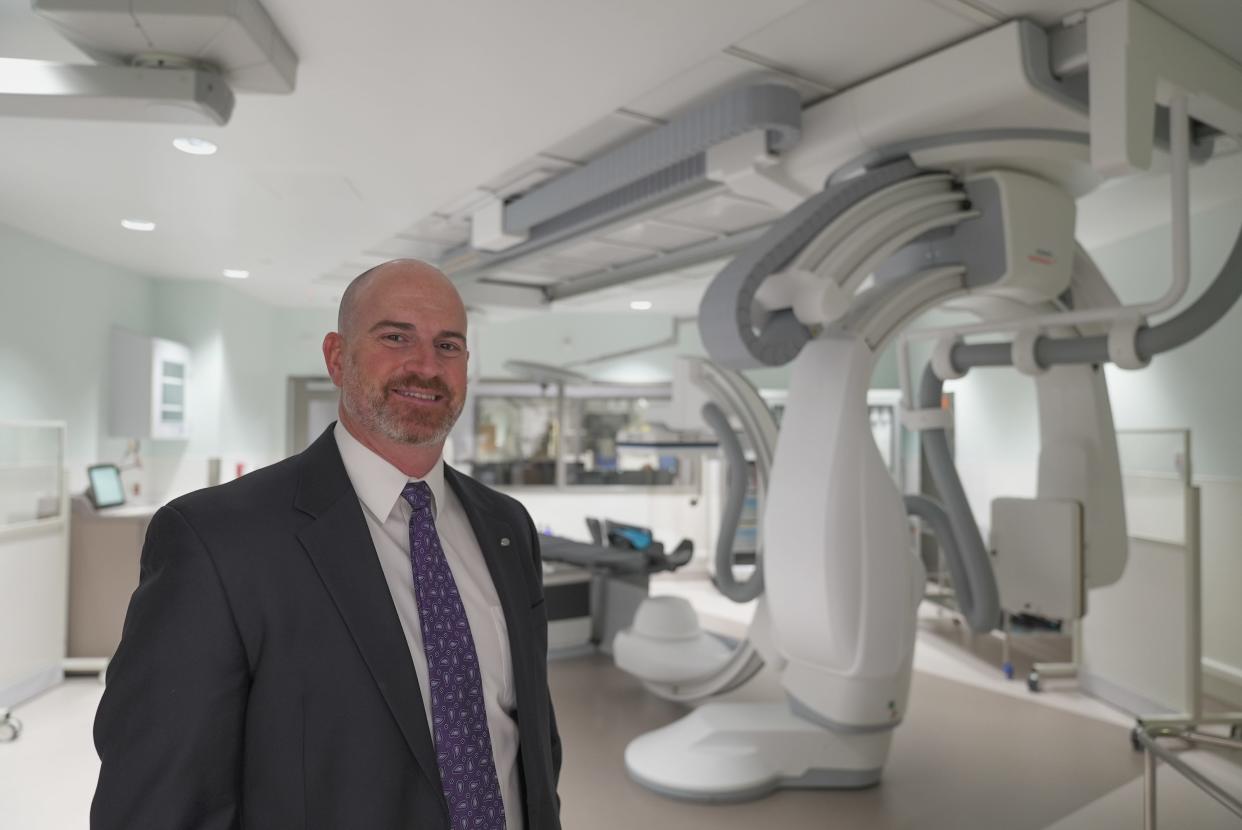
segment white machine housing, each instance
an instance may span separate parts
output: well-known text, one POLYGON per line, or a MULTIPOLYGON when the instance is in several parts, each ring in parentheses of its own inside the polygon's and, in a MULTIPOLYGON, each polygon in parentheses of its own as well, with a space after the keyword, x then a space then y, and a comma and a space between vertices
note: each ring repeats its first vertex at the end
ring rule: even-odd
MULTIPOLYGON (((906 712, 922 569, 912 552, 903 503, 871 440, 863 403, 877 352, 918 312, 953 297, 967 297, 986 320, 1007 319, 1014 366, 1037 377, 1042 440, 1037 501, 1000 507, 1001 539, 1052 509, 1066 551, 1081 537, 1086 584, 1108 584, 1124 568, 1125 550, 1115 438, 1102 373, 1093 365, 1042 369, 1034 355, 1037 338, 1014 321, 1044 317, 1073 280, 1084 279, 1073 312, 1116 301, 1089 284, 1095 269, 1073 243, 1073 201, 1107 176, 1150 162, 1155 103, 1170 104, 1229 133, 1242 133, 1242 69, 1131 0, 1119 0, 1086 14, 1092 111, 1051 83, 1034 84, 1022 39, 1033 34, 1018 24, 1005 25, 835 96, 804 112, 802 143, 764 172, 768 185, 740 175, 754 196, 777 181, 812 187, 837 170, 827 190, 807 200, 720 273, 704 300, 699 327, 714 359, 738 368, 783 362, 796 351, 764 520, 767 545, 765 617, 787 703, 705 704, 676 723, 636 739, 626 750, 627 771, 642 784, 677 797, 716 800, 752 797, 780 786, 865 786, 879 780, 894 727, 906 712), (1009 216, 983 234, 1004 241, 1005 261, 988 269, 975 246, 961 245, 962 263, 931 263, 882 283, 867 274, 895 250, 978 219, 935 182, 899 165, 912 163, 915 170, 940 171, 968 188, 990 174, 1009 216), (850 160, 859 157, 860 186, 850 187, 850 160), (918 203, 884 200, 902 190, 918 203)), ((1084 319, 1060 327, 1095 334, 1084 319)), ((1040 322, 1033 330, 1059 333, 1040 322)))

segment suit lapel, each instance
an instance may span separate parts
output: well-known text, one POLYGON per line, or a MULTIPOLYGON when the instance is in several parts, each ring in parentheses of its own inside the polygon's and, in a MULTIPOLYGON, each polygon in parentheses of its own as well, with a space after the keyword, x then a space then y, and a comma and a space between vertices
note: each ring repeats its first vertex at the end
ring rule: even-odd
POLYGON ((517 552, 526 550, 526 544, 520 544, 509 524, 490 515, 476 497, 462 475, 446 465, 445 476, 464 509, 486 563, 505 615, 516 682, 521 679, 517 675, 528 667, 528 646, 525 636, 530 609, 530 592, 526 589, 530 578, 525 571, 529 566, 517 552))
POLYGON ((295 507, 316 519, 297 535, 339 611, 416 760, 430 780, 438 785, 439 771, 417 679, 405 636, 359 503, 344 468, 330 427, 304 454, 295 507))
POLYGON ((534 573, 532 554, 523 528, 519 537, 507 521, 498 519, 478 494, 482 488, 446 465, 445 477, 457 496, 468 518, 490 573, 505 615, 517 701, 519 736, 519 756, 524 772, 526 796, 523 800, 527 827, 542 826, 537 799, 531 799, 533 783, 541 780, 542 770, 539 753, 531 748, 540 746, 540 736, 534 732, 537 717, 532 707, 540 694, 539 679, 535 671, 537 647, 530 641, 531 598, 541 594, 539 576, 534 573))

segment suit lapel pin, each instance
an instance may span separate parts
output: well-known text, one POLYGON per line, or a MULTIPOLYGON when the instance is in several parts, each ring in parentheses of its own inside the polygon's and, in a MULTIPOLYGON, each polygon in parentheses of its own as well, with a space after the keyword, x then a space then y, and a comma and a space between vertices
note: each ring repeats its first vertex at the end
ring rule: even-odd
POLYGON ((506 547, 510 545, 510 539, 507 537, 502 537, 500 540, 500 544, 502 547, 506 547))

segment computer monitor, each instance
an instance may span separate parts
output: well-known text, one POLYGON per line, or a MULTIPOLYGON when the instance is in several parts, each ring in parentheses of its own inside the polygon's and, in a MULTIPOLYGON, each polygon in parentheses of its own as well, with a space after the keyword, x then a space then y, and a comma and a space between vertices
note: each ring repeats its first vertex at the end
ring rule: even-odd
POLYGON ((645 551, 654 544, 652 529, 643 527, 605 520, 604 525, 604 536, 610 546, 615 547, 630 548, 637 551, 645 551))
POLYGON ((125 494, 119 468, 113 464, 100 464, 88 467, 88 477, 90 484, 88 491, 88 496, 96 509, 120 506, 125 503, 125 494))

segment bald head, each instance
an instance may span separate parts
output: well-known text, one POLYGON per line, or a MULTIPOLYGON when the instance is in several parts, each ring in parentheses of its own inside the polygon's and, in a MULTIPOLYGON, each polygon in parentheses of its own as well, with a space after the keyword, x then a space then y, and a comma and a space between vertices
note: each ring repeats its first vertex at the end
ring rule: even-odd
POLYGON ((323 345, 326 366, 335 384, 341 388, 340 421, 355 437, 408 474, 421 476, 437 459, 445 439, 463 408, 467 389, 467 318, 464 305, 453 283, 441 271, 424 262, 404 258, 374 267, 353 280, 342 295, 338 317, 338 331, 326 334, 323 345))
POLYGON ((338 311, 337 331, 347 339, 358 327, 358 312, 373 293, 378 292, 382 295, 385 289, 415 283, 422 283, 431 293, 454 299, 464 315, 464 306, 451 280, 438 269, 428 263, 414 259, 395 259, 370 268, 353 279, 342 294, 338 311))

